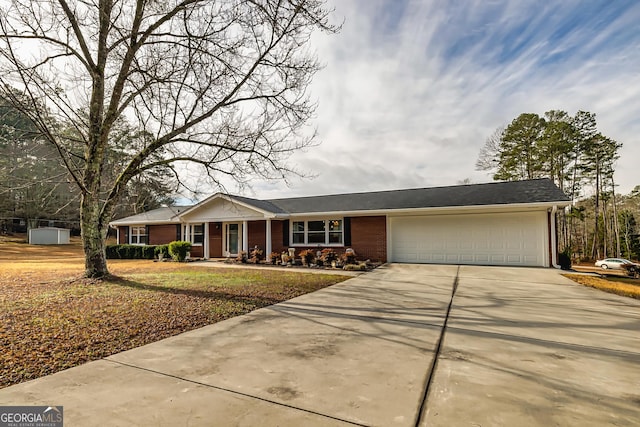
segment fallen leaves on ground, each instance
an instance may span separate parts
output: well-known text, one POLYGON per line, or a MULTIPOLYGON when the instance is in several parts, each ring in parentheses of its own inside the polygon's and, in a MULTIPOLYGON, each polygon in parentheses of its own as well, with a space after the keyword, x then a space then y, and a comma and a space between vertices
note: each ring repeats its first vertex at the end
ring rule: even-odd
POLYGON ((290 272, 208 268, 146 261, 125 261, 111 264, 111 271, 119 275, 103 281, 80 278, 81 267, 72 262, 69 268, 35 268, 21 272, 17 269, 5 268, 0 279, 0 388, 36 378, 229 318, 340 282, 347 277, 334 275, 320 275, 290 272))
POLYGON ((640 280, 636 279, 616 277, 605 278, 596 276, 572 274, 565 274, 564 276, 580 284, 614 294, 640 299, 640 280))

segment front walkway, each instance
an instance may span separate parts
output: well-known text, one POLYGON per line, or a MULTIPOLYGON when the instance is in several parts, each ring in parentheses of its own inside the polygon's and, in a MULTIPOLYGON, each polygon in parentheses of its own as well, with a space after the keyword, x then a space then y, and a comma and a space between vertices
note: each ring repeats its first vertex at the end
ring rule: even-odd
POLYGON ((634 425, 640 417, 637 381, 640 375, 639 301, 604 294, 572 283, 551 269, 400 265, 391 265, 308 295, 40 379, 0 390, 0 405, 63 405, 66 425, 172 425, 271 426, 282 425, 329 426, 366 425, 387 426, 442 425, 634 425), (455 284, 457 288, 445 333, 441 334, 455 284), (433 357, 439 348, 441 354, 432 377, 433 357))

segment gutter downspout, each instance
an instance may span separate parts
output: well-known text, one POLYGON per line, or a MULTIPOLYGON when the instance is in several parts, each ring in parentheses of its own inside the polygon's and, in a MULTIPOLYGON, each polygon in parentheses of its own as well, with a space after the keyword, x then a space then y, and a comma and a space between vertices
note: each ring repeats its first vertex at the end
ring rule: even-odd
POLYGON ((552 266, 557 269, 561 268, 557 263, 557 249, 556 220, 557 204, 552 207, 550 219, 551 223, 551 242, 552 262, 552 266))

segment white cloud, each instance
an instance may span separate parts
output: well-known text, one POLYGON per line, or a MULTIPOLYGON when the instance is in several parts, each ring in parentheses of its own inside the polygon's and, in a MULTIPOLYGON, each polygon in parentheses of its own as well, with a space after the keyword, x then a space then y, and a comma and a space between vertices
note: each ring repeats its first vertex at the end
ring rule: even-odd
POLYGON ((478 182, 490 181, 488 174, 473 170, 477 155, 486 138, 498 127, 506 124, 522 112, 542 113, 551 109, 563 109, 573 114, 580 109, 596 113, 600 131, 624 144, 616 178, 623 193, 640 183, 634 164, 640 156, 640 145, 634 140, 640 132, 640 49, 640 34, 632 30, 640 18, 640 7, 636 6, 622 14, 602 16, 591 9, 585 11, 581 2, 553 1, 541 7, 539 2, 514 1, 436 2, 414 1, 335 1, 336 21, 346 20, 339 35, 314 37, 314 44, 326 68, 317 75, 311 93, 320 101, 316 120, 322 144, 292 157, 292 162, 318 176, 312 180, 293 180, 290 189, 279 183, 255 183, 253 192, 256 197, 281 197, 439 185, 452 185, 465 178, 478 182))

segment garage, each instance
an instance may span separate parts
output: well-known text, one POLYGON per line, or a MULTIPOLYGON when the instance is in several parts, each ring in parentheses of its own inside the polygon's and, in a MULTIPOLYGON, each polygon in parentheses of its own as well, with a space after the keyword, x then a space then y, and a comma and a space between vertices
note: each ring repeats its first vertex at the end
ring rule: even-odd
POLYGON ((527 266, 549 266, 547 225, 547 211, 542 211, 531 212, 476 214, 409 216, 389 217, 390 245, 390 258, 393 262, 496 265, 527 266))

